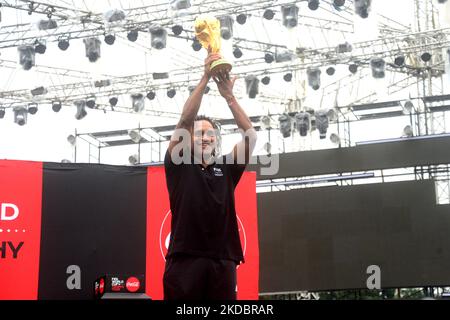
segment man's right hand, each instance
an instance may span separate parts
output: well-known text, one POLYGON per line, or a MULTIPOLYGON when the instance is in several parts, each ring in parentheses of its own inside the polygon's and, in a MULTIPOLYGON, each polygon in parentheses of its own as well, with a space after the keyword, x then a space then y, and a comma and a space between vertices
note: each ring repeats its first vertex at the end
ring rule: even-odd
POLYGON ((211 63, 217 60, 222 58, 220 54, 216 53, 209 53, 206 59, 205 58, 204 71, 204 75, 208 77, 209 80, 211 77, 211 70, 210 72, 211 63))

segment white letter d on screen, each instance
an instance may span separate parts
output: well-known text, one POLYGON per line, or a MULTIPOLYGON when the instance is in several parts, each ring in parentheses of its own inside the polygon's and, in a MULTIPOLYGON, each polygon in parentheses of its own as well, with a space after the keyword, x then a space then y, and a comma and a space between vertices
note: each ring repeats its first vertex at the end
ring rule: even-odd
MULTIPOLYGON (((14 204, 8 203, 2 203, 1 206, 0 220, 7 221, 15 220, 19 215, 19 211, 18 207, 14 204), (7 213, 7 208, 8 209, 12 209, 13 213, 9 215, 7 213)), ((8 211, 12 211, 10 210, 8 210, 8 211)))

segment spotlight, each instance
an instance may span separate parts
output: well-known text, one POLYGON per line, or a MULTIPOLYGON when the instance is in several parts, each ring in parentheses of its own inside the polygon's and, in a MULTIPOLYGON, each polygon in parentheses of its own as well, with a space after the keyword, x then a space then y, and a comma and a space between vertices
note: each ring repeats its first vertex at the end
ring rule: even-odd
POLYGON ((282 5, 281 8, 283 25, 287 28, 289 29, 297 26, 298 22, 298 16, 299 8, 294 4, 290 4, 288 5, 282 5))
POLYGON ((262 116, 260 119, 260 123, 261 129, 265 130, 271 128, 271 118, 268 116, 262 116))
POLYGON ((58 41, 58 48, 63 51, 67 50, 70 44, 68 40, 64 39, 62 39, 58 41))
POLYGON ((86 101, 86 107, 91 108, 89 109, 93 109, 97 106, 96 105, 95 97, 89 97, 86 101))
POLYGON ((442 4, 447 2, 447 0, 438 0, 438 3, 442 4))
POLYGON ((134 112, 138 113, 143 111, 145 107, 145 101, 144 96, 140 93, 136 94, 132 94, 131 96, 132 102, 132 107, 134 111, 134 112))
POLYGON ((317 128, 318 128, 320 135, 320 139, 325 139, 329 123, 328 115, 328 111, 326 110, 319 110, 315 111, 315 123, 317 128))
POLYGON ((25 125, 27 122, 27 115, 28 113, 26 108, 22 106, 18 107, 14 107, 13 111, 14 113, 14 122, 21 126, 25 125))
POLYGON ((61 103, 62 102, 57 101, 53 101, 52 104, 52 109, 54 112, 58 112, 60 111, 62 106, 61 103))
POLYGON ((83 39, 85 46, 86 57, 88 57, 89 61, 92 62, 96 62, 101 55, 100 49, 101 47, 101 42, 98 38, 94 37, 92 38, 83 39))
POLYGON ((105 35, 104 39, 105 43, 109 45, 113 45, 116 39, 115 35, 113 34, 108 34, 106 35, 105 35))
POLYGON ((310 114, 307 112, 300 112, 295 115, 296 125, 297 131, 299 132, 300 136, 306 136, 311 127, 310 118, 310 114))
POLYGON ((127 38, 129 41, 134 42, 137 40, 138 36, 138 30, 130 30, 127 34, 127 38))
POLYGON ((351 44, 347 42, 339 44, 338 45, 336 48, 337 53, 345 53, 353 51, 351 50, 353 49, 351 44))
POLYGON ((233 22, 234 22, 231 16, 228 15, 217 17, 220 22, 220 27, 221 37, 225 40, 229 40, 233 35, 233 22))
POLYGON ((403 112, 404 114, 408 114, 412 113, 413 109, 414 109, 414 105, 411 100, 408 100, 402 103, 403 112))
POLYGON ((129 136, 132 141, 136 143, 139 143, 141 139, 141 136, 138 130, 129 130, 128 133, 129 136))
POLYGON ((235 47, 233 51, 233 54, 235 58, 241 58, 243 54, 241 50, 239 49, 241 48, 235 47))
POLYGON ((169 98, 173 98, 176 94, 176 90, 172 88, 167 91, 167 95, 169 98))
POLYGON ((34 89, 30 90, 30 91, 33 97, 34 96, 43 95, 47 93, 48 92, 47 89, 42 86, 38 87, 34 89))
POLYGON ((289 82, 292 80, 292 73, 288 72, 290 73, 286 73, 283 77, 284 81, 289 82))
POLYGON ((292 127, 292 122, 290 116, 286 114, 282 114, 279 118, 280 131, 284 139, 290 136, 291 135, 292 127))
POLYGON ((125 19, 125 15, 124 11, 118 9, 114 9, 108 11, 103 14, 104 18, 107 22, 112 23, 124 20, 125 19))
POLYGON ((0 107, 0 119, 3 119, 5 116, 5 108, 4 107, 0 107))
POLYGON ((355 13, 359 15, 362 18, 367 18, 369 14, 369 12, 371 8, 371 0, 354 0, 355 9, 355 13))
POLYGON ((74 135, 70 135, 67 137, 67 141, 68 141, 70 145, 75 146, 76 142, 76 137, 74 135))
POLYGON ((23 68, 25 70, 30 70, 35 64, 35 48, 32 46, 28 45, 24 45, 19 47, 18 46, 19 56, 19 63, 23 68))
POLYGON ((192 85, 188 86, 189 95, 192 95, 193 91, 195 90, 196 86, 192 85))
POLYGON ((129 156, 128 160, 131 165, 135 165, 138 164, 139 160, 138 159, 138 155, 134 154, 134 155, 129 156))
POLYGON ((201 50, 202 46, 200 42, 195 38, 194 39, 192 46, 192 47, 194 51, 198 51, 201 50))
POLYGON ((171 8, 174 10, 183 10, 187 9, 191 7, 190 0, 170 0, 171 8))
POLYGON ((377 79, 384 78, 385 76, 385 63, 384 59, 375 57, 377 58, 372 58, 370 61, 371 69, 372 67, 372 76, 377 79))
POLYGON ((74 102, 74 104, 77 108, 77 113, 76 111, 75 118, 78 120, 80 120, 84 118, 87 114, 86 109, 85 111, 86 102, 83 100, 78 100, 74 102))
POLYGON ((56 21, 52 19, 47 19, 49 20, 40 20, 38 23, 38 29, 41 30, 45 30, 56 29, 57 27, 58 26, 56 21))
POLYGON ((317 10, 319 6, 319 0, 308 0, 308 8, 311 10, 317 10))
POLYGON ((111 97, 109 100, 109 105, 110 103, 111 107, 115 107, 116 106, 118 102, 118 98, 116 97, 111 97))
POLYGON ((166 47, 167 36, 167 32, 164 28, 160 27, 152 27, 151 29, 150 27, 151 39, 151 46, 156 49, 160 50, 166 47))
POLYGON ((42 41, 36 41, 35 44, 35 52, 40 54, 44 54, 46 51, 46 47, 45 42, 41 40, 42 41))
POLYGON ((405 57, 402 55, 395 57, 394 62, 395 65, 399 67, 402 67, 404 65, 405 61, 405 57))
POLYGON ((349 71, 353 74, 355 74, 356 73, 358 69, 358 65, 356 64, 350 64, 349 67, 349 71))
POLYGON ((335 68, 330 66, 331 67, 329 67, 326 69, 326 73, 330 76, 334 75, 335 73, 335 68))
POLYGON ((210 90, 210 87, 208 86, 206 86, 204 92, 206 94, 208 94, 210 90))
POLYGON ((154 91, 149 91, 146 96, 149 100, 153 100, 154 99, 156 95, 154 91))
POLYGON ((245 77, 246 89, 246 91, 249 96, 249 98, 254 99, 259 92, 259 80, 256 76, 252 75, 249 75, 245 77))
POLYGON ((334 7, 341 7, 345 5, 345 0, 334 0, 333 3, 334 7))
POLYGON ((34 104, 29 104, 28 109, 28 113, 32 115, 35 115, 37 113, 38 109, 38 108, 37 104, 33 103, 34 104))
POLYGON ((293 53, 289 50, 279 50, 277 49, 275 53, 275 62, 279 63, 280 62, 285 62, 292 61, 292 60, 294 57, 293 53))
POLYGON ((404 137, 408 137, 408 138, 413 136, 413 131, 411 126, 409 125, 408 125, 404 127, 403 131, 403 135, 404 137))
POLYGON ((330 136, 330 141, 334 144, 339 145, 341 142, 341 140, 338 134, 334 133, 333 132, 330 136))
POLYGON ((237 14, 236 21, 241 25, 242 25, 246 23, 247 17, 245 14, 239 14, 238 16, 237 14))
POLYGON ((308 67, 307 69, 307 73, 308 83, 314 90, 318 90, 320 87, 321 82, 320 81, 321 70, 318 68, 314 68, 308 67))
POLYGON ((264 76, 261 80, 261 81, 264 85, 268 85, 270 82, 270 77, 268 76, 264 76))
POLYGON ((274 57, 272 53, 265 53, 264 59, 266 63, 272 63, 274 61, 274 57))
POLYGON ((180 25, 174 25, 173 27, 172 25, 172 30, 173 34, 178 36, 179 35, 182 33, 183 29, 184 28, 180 25))
POLYGON ((263 14, 263 17, 268 20, 272 20, 275 14, 273 10, 269 9, 266 9, 263 14))
POLYGON ((429 62, 431 59, 431 54, 427 52, 424 52, 421 56, 421 60, 424 62, 429 62))

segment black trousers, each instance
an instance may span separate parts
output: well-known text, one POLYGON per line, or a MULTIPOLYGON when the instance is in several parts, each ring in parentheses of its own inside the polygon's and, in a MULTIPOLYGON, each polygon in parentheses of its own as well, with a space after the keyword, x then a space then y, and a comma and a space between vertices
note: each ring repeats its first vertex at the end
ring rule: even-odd
POLYGON ((236 300, 236 262, 231 260, 214 259, 210 258, 179 254, 171 257, 166 260, 165 269, 163 278, 164 300, 236 300))

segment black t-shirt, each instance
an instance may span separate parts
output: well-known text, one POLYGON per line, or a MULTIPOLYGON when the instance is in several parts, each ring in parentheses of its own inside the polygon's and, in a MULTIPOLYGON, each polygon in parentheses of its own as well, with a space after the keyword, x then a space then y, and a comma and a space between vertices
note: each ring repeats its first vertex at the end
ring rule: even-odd
POLYGON ((200 164, 181 164, 177 165, 172 162, 169 152, 167 150, 164 161, 167 185, 170 201, 170 207, 172 214, 170 242, 166 259, 178 253, 222 259, 228 259, 236 261, 237 263, 244 262, 243 254, 238 231, 238 226, 235 207, 234 191, 245 169, 246 165, 230 164, 224 160, 232 158, 230 154, 222 156, 222 164, 214 163, 205 168, 200 164))

